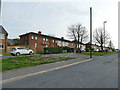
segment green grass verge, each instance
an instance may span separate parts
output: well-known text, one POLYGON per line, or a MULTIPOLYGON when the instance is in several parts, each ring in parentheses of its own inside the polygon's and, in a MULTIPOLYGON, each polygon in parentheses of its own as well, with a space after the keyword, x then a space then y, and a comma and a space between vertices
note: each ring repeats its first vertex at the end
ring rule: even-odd
MULTIPOLYGON (((101 56, 111 54, 116 53, 118 52, 115 51, 111 52, 92 52, 92 55, 97 56, 101 56)), ((90 55, 90 52, 82 52, 84 53, 79 53, 85 55, 90 55)))
POLYGON ((25 56, 11 57, 4 59, 2 59, 2 71, 10 70, 24 67, 33 66, 43 64, 52 63, 62 61, 70 60, 71 59, 76 59, 73 57, 62 57, 58 56, 46 55, 32 55, 30 56, 25 56))
POLYGON ((2 55, 7 56, 8 55, 12 55, 9 53, 0 53, 2 55))

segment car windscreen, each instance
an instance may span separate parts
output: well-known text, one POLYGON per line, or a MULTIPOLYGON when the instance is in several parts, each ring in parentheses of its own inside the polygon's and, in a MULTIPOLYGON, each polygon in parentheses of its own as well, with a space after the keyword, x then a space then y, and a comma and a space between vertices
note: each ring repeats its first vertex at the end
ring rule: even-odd
POLYGON ((10 49, 12 50, 16 49, 14 48, 10 49))
POLYGON ((25 48, 19 47, 21 48, 16 48, 20 50, 23 49, 27 49, 25 48))

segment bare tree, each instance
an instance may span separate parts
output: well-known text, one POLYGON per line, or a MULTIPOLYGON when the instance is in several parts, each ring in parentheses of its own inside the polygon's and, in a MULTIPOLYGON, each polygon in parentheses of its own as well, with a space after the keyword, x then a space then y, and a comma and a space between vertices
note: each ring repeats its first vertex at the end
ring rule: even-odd
POLYGON ((68 28, 68 35, 67 35, 69 38, 74 40, 76 45, 76 48, 78 44, 78 48, 82 48, 81 47, 81 44, 80 43, 82 43, 88 40, 88 34, 86 29, 83 25, 82 27, 82 24, 78 24, 76 25, 72 25, 69 27, 68 28), (79 47, 79 43, 80 45, 80 47, 79 47))
POLYGON ((114 48, 112 41, 110 39, 108 46, 111 50, 112 49, 114 48))
POLYGON ((105 42, 106 45, 108 42, 110 38, 109 33, 106 30, 104 34, 104 30, 101 28, 95 30, 93 34, 93 39, 95 43, 100 44, 102 50, 103 50, 103 44, 104 44, 104 42, 105 42), (105 34, 105 35, 104 35, 105 34), (105 41, 104 41, 105 40, 105 41))

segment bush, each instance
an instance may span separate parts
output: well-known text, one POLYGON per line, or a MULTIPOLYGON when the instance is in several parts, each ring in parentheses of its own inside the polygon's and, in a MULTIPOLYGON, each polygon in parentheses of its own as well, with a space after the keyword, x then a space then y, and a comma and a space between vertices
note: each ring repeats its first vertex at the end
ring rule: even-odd
POLYGON ((48 54, 53 54, 62 53, 63 52, 63 48, 61 47, 45 47, 44 50, 45 53, 48 54))
POLYGON ((67 50, 67 52, 71 52, 71 48, 67 46, 63 47, 63 50, 67 50))
POLYGON ((92 48, 92 51, 94 51, 94 48, 92 48))
POLYGON ((91 50, 88 48, 87 47, 86 52, 89 52, 91 50))
POLYGON ((40 50, 36 51, 36 54, 45 54, 45 52, 40 50))

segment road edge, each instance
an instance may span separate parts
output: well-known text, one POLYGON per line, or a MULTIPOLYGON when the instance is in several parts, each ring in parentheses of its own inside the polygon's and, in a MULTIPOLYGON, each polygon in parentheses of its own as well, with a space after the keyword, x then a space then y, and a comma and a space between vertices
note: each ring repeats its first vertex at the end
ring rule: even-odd
POLYGON ((37 74, 42 74, 48 72, 53 71, 67 67, 68 67, 82 63, 86 62, 91 61, 94 59, 92 58, 90 59, 89 59, 78 62, 66 65, 54 68, 52 68, 47 70, 36 72, 37 73, 32 73, 20 76, 8 79, 0 81, 0 85, 8 83, 14 81, 26 78, 32 76, 39 75, 37 74))

